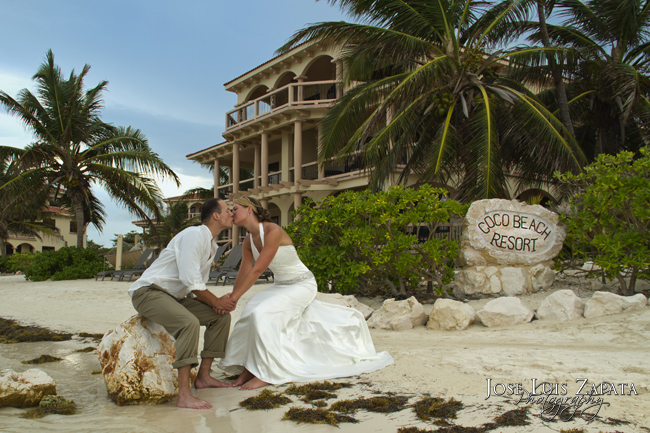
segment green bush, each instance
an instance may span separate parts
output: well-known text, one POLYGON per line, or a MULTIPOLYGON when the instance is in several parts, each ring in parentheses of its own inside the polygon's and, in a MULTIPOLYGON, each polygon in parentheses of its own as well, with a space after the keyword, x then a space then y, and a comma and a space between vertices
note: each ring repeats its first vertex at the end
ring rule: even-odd
POLYGON ((32 266, 26 270, 25 275, 26 279, 33 281, 43 281, 48 279, 57 280, 62 280, 92 278, 103 268, 103 258, 96 253, 93 249, 86 249, 74 247, 64 247, 55 251, 45 251, 40 253, 36 253, 32 266))
MULTIPOLYGON (((636 278, 649 278, 650 271, 650 151, 644 147, 639 158, 635 159, 631 152, 622 152, 617 155, 600 155, 597 161, 585 168, 584 172, 578 175, 565 174, 556 176, 563 182, 576 188, 577 192, 570 201, 568 210, 560 217, 567 224, 567 236, 565 243, 572 256, 573 261, 591 261, 603 270, 590 275, 618 279, 623 295, 634 295, 636 278), (630 276, 628 285, 624 276, 630 276)), ((561 260, 567 261, 567 257, 560 257, 561 260)))
POLYGON ((458 242, 433 237, 437 227, 451 218, 464 215, 468 208, 455 201, 445 199, 446 191, 425 185, 417 189, 395 187, 376 193, 365 191, 346 191, 334 197, 328 197, 314 207, 314 202, 307 202, 294 212, 302 216, 287 227, 301 258, 314 274, 318 282, 319 290, 328 291, 330 287, 341 294, 381 292, 386 295, 408 294, 418 288, 422 278, 433 280, 439 294, 443 286, 453 280, 454 263, 459 251, 458 242), (424 230, 428 228, 428 235, 418 241, 424 230))
POLYGON ((0 271, 3 272, 14 273, 19 271, 24 272, 32 266, 35 257, 35 253, 14 253, 14 254, 7 256, 4 258, 0 259, 0 271))

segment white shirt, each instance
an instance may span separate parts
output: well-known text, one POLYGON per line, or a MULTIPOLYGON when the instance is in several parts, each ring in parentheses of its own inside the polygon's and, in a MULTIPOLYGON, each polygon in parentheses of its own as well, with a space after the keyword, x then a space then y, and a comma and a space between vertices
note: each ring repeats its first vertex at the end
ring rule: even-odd
POLYGON ((187 297, 193 291, 207 290, 206 283, 209 277, 209 272, 217 249, 217 245, 209 228, 205 225, 200 225, 187 228, 177 234, 161 252, 159 256, 145 271, 141 277, 131 285, 128 291, 130 296, 139 288, 156 284, 176 298, 181 299, 187 297))

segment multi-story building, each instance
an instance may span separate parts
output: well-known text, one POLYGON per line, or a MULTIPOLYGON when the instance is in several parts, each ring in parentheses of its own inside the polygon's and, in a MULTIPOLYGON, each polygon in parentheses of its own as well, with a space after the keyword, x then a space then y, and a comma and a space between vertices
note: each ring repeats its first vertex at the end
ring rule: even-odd
MULTIPOLYGON (((56 250, 66 246, 77 246, 77 225, 73 214, 61 208, 52 206, 47 209, 49 216, 43 221, 52 227, 58 229, 59 235, 40 234, 41 239, 34 236, 30 236, 18 235, 10 232, 9 237, 6 243, 6 254, 9 255, 16 253, 35 252, 39 251, 56 250)), ((87 235, 84 233, 83 243, 85 248, 87 241, 87 235)))
MULTIPOLYGON (((369 174, 363 170, 356 155, 348 155, 344 162, 332 161, 318 167, 318 141, 321 120, 336 100, 343 95, 342 68, 339 49, 318 43, 305 43, 262 64, 225 84, 226 90, 237 94, 237 103, 233 110, 226 112, 224 142, 188 155, 188 159, 214 167, 214 193, 232 199, 244 195, 259 199, 277 223, 284 226, 290 222, 292 211, 301 205, 304 196, 318 200, 343 190, 367 188, 369 174), (230 182, 221 185, 218 174, 221 167, 227 167, 230 174, 230 182), (239 179, 240 168, 252 169, 253 178, 239 179)), ((407 186, 418 184, 418 177, 412 174, 406 182, 407 186)))

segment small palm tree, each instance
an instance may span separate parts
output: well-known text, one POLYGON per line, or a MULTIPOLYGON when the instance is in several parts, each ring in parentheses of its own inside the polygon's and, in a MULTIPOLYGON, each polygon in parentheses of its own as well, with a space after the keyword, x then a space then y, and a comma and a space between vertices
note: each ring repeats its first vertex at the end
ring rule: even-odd
POLYGON ((423 180, 457 184, 463 199, 508 197, 506 174, 517 176, 521 184, 552 180, 553 170, 578 171, 585 161, 584 156, 571 135, 557 118, 522 84, 509 80, 504 73, 506 59, 513 54, 490 49, 499 41, 493 38, 529 4, 526 0, 499 2, 500 10, 489 13, 485 8, 486 3, 469 0, 332 0, 361 23, 335 22, 319 23, 298 31, 280 51, 284 52, 306 41, 326 41, 341 46, 346 84, 355 86, 336 103, 323 120, 323 132, 319 148, 320 164, 337 154, 343 157, 360 150, 366 167, 370 169, 371 186, 378 188, 399 169, 401 182, 412 172, 418 173, 423 180))
POLYGON ((83 246, 83 236, 86 227, 90 222, 101 231, 105 217, 104 208, 94 194, 94 188, 101 185, 112 198, 125 207, 135 216, 141 219, 149 219, 148 214, 159 217, 162 204, 162 194, 152 176, 169 177, 179 184, 178 177, 150 148, 145 137, 139 130, 128 127, 115 127, 102 121, 100 115, 102 104, 101 95, 108 83, 104 81, 84 92, 84 80, 90 68, 87 64, 78 76, 73 70, 66 80, 59 67, 55 65, 52 50, 47 53, 46 59, 33 78, 37 84, 37 94, 32 94, 27 88, 20 91, 16 99, 0 90, 0 103, 12 114, 18 117, 36 138, 36 142, 23 149, 12 149, 21 154, 17 163, 22 173, 0 189, 29 178, 42 182, 43 187, 53 192, 55 198, 74 212, 77 224, 77 247, 83 246))
POLYGON ((188 219, 188 205, 182 201, 177 201, 170 204, 168 209, 168 213, 160 218, 155 225, 155 231, 151 231, 149 236, 146 240, 150 243, 156 244, 161 249, 165 248, 172 238, 186 228, 192 226, 201 224, 199 215, 188 219))

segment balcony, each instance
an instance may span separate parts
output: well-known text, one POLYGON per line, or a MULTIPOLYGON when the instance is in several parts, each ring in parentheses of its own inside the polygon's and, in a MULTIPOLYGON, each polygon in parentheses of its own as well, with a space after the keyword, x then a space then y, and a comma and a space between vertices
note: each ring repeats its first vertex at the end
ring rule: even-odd
POLYGON ((341 83, 336 81, 319 81, 315 82, 293 83, 271 92, 257 99, 250 101, 226 114, 226 131, 237 128, 288 109, 302 109, 314 107, 326 107, 336 100, 341 83))

